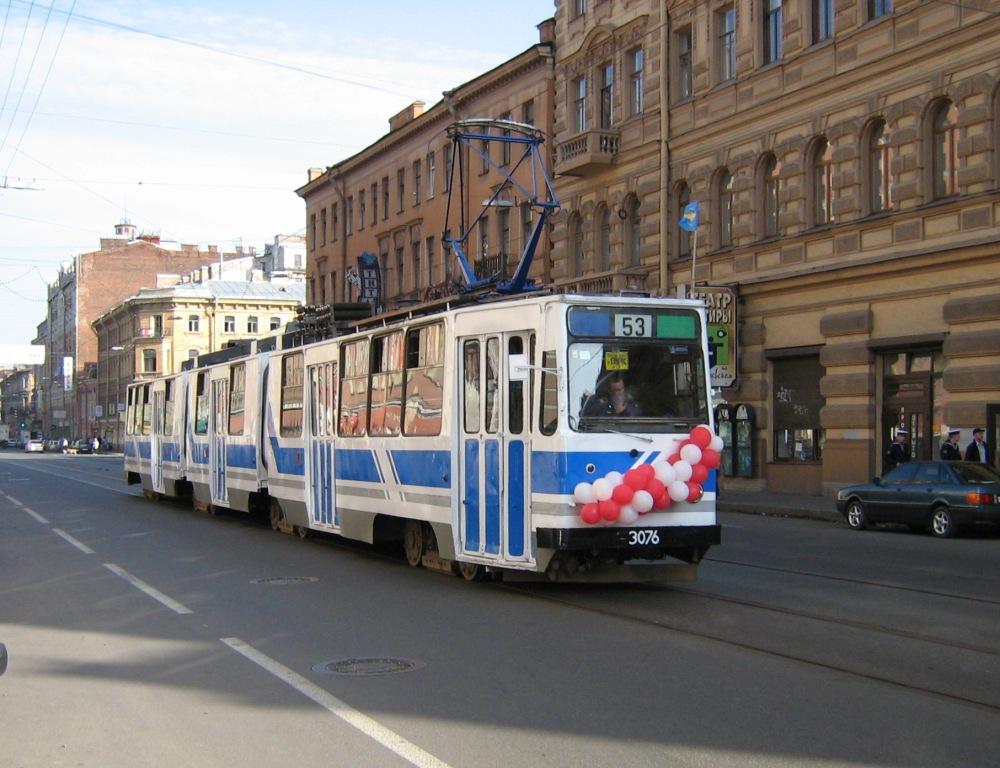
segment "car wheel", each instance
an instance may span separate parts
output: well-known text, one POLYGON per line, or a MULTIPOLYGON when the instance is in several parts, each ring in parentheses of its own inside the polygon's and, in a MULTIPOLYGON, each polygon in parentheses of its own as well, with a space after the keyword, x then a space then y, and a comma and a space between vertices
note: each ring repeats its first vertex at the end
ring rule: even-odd
POLYGON ((859 500, 855 499, 848 504, 846 517, 849 527, 855 530, 864 530, 870 525, 862 504, 859 500))
POLYGON ((942 538, 949 538, 955 535, 955 526, 952 514, 948 508, 943 506, 935 508, 932 512, 931 529, 934 536, 942 538))

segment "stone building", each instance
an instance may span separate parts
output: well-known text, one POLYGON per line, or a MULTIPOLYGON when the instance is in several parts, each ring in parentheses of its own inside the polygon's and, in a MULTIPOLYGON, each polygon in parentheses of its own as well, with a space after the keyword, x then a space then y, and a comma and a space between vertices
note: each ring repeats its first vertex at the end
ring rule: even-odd
MULTIPOLYGON (((539 24, 540 42, 508 61, 445 94, 444 100, 426 110, 423 102, 415 102, 390 119, 388 133, 357 154, 325 169, 310 169, 308 183, 296 191, 306 203, 308 272, 307 301, 319 305, 357 298, 347 280, 349 268, 357 268, 357 259, 364 251, 378 256, 386 307, 451 292, 451 282, 459 276, 454 257, 442 248, 452 174, 452 143, 445 131, 457 118, 504 118, 544 128, 550 124, 552 111, 552 21, 539 24)), ((467 256, 484 272, 509 272, 516 263, 533 225, 530 207, 508 195, 479 222, 466 243, 467 256)), ((462 157, 467 173, 467 221, 479 214, 481 201, 490 199, 503 177, 474 154, 462 157)), ((551 279, 547 236, 537 250, 530 275, 545 282, 551 279)), ((513 158, 494 142, 490 149, 493 162, 504 166, 513 158)), ((452 208, 449 236, 459 236, 458 210, 452 208)))
POLYGON ((88 411, 87 435, 99 435, 116 446, 122 445, 127 386, 134 381, 179 372, 184 360, 221 349, 238 340, 260 338, 274 335, 296 317, 296 310, 303 302, 306 288, 302 282, 258 282, 210 280, 205 282, 185 282, 157 288, 145 288, 111 307, 92 322, 98 353, 94 376, 93 408, 88 411))

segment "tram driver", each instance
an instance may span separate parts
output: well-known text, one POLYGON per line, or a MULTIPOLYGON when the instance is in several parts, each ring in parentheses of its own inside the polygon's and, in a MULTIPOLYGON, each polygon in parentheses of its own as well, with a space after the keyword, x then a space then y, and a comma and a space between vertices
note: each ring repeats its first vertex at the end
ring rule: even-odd
POLYGON ((630 394, 624 378, 619 372, 611 375, 606 384, 606 393, 601 396, 592 398, 587 405, 583 415, 593 417, 617 416, 624 417, 637 417, 642 415, 641 410, 630 394))

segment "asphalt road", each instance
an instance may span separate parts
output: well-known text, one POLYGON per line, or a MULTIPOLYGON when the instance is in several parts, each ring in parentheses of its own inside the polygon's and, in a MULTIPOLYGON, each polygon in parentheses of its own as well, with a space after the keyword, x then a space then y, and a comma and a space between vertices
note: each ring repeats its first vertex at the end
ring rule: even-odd
POLYGON ((398 555, 325 537, 297 540, 240 515, 204 515, 179 504, 148 502, 122 483, 120 458, 6 454, 0 455, 0 632, 11 658, 0 683, 0 766, 275 766, 1000 766, 1000 538, 988 535, 946 541, 902 531, 853 532, 838 523, 738 515, 724 516, 723 545, 712 550, 693 584, 630 586, 468 583, 408 566, 398 555))

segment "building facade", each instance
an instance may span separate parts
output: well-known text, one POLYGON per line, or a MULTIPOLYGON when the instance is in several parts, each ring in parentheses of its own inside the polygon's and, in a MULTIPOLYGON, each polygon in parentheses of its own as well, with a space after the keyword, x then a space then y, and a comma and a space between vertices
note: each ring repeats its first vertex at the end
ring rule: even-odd
MULTIPOLYGON (((454 256, 443 249, 442 240, 449 212, 449 191, 453 176, 452 142, 446 134, 447 127, 459 118, 509 119, 547 129, 552 115, 552 21, 539 25, 540 43, 481 76, 445 94, 445 99, 427 110, 417 101, 390 119, 390 132, 357 154, 324 170, 310 169, 308 183, 296 191, 306 203, 308 272, 307 302, 320 305, 356 299, 357 293, 347 278, 364 251, 378 256, 385 307, 451 293, 453 280, 460 279, 454 256)), ((530 207, 513 195, 506 195, 482 217, 464 244, 468 256, 481 273, 509 273, 514 268, 533 225, 530 207)), ((460 213, 456 206, 465 205, 466 222, 479 215, 481 201, 490 199, 504 177, 471 151, 461 159, 466 172, 467 200, 452 203, 449 236, 458 237, 460 213)), ((549 238, 544 236, 536 252, 530 276, 545 282, 551 278, 549 238)), ((491 160, 504 167, 517 159, 498 144, 490 144, 491 160)))
POLYGON ((34 368, 20 368, 7 373, 0 381, 0 406, 3 416, 2 422, 8 426, 8 437, 28 437, 33 432, 37 432, 38 422, 37 397, 34 368))
POLYGON ((115 446, 122 446, 127 386, 134 381, 179 372, 184 361, 202 354, 219 350, 238 340, 260 338, 277 334, 294 318, 305 297, 304 282, 281 283, 211 280, 204 282, 186 282, 160 288, 146 288, 113 306, 92 322, 98 350, 93 379, 93 398, 88 411, 85 435, 101 437, 115 446))

